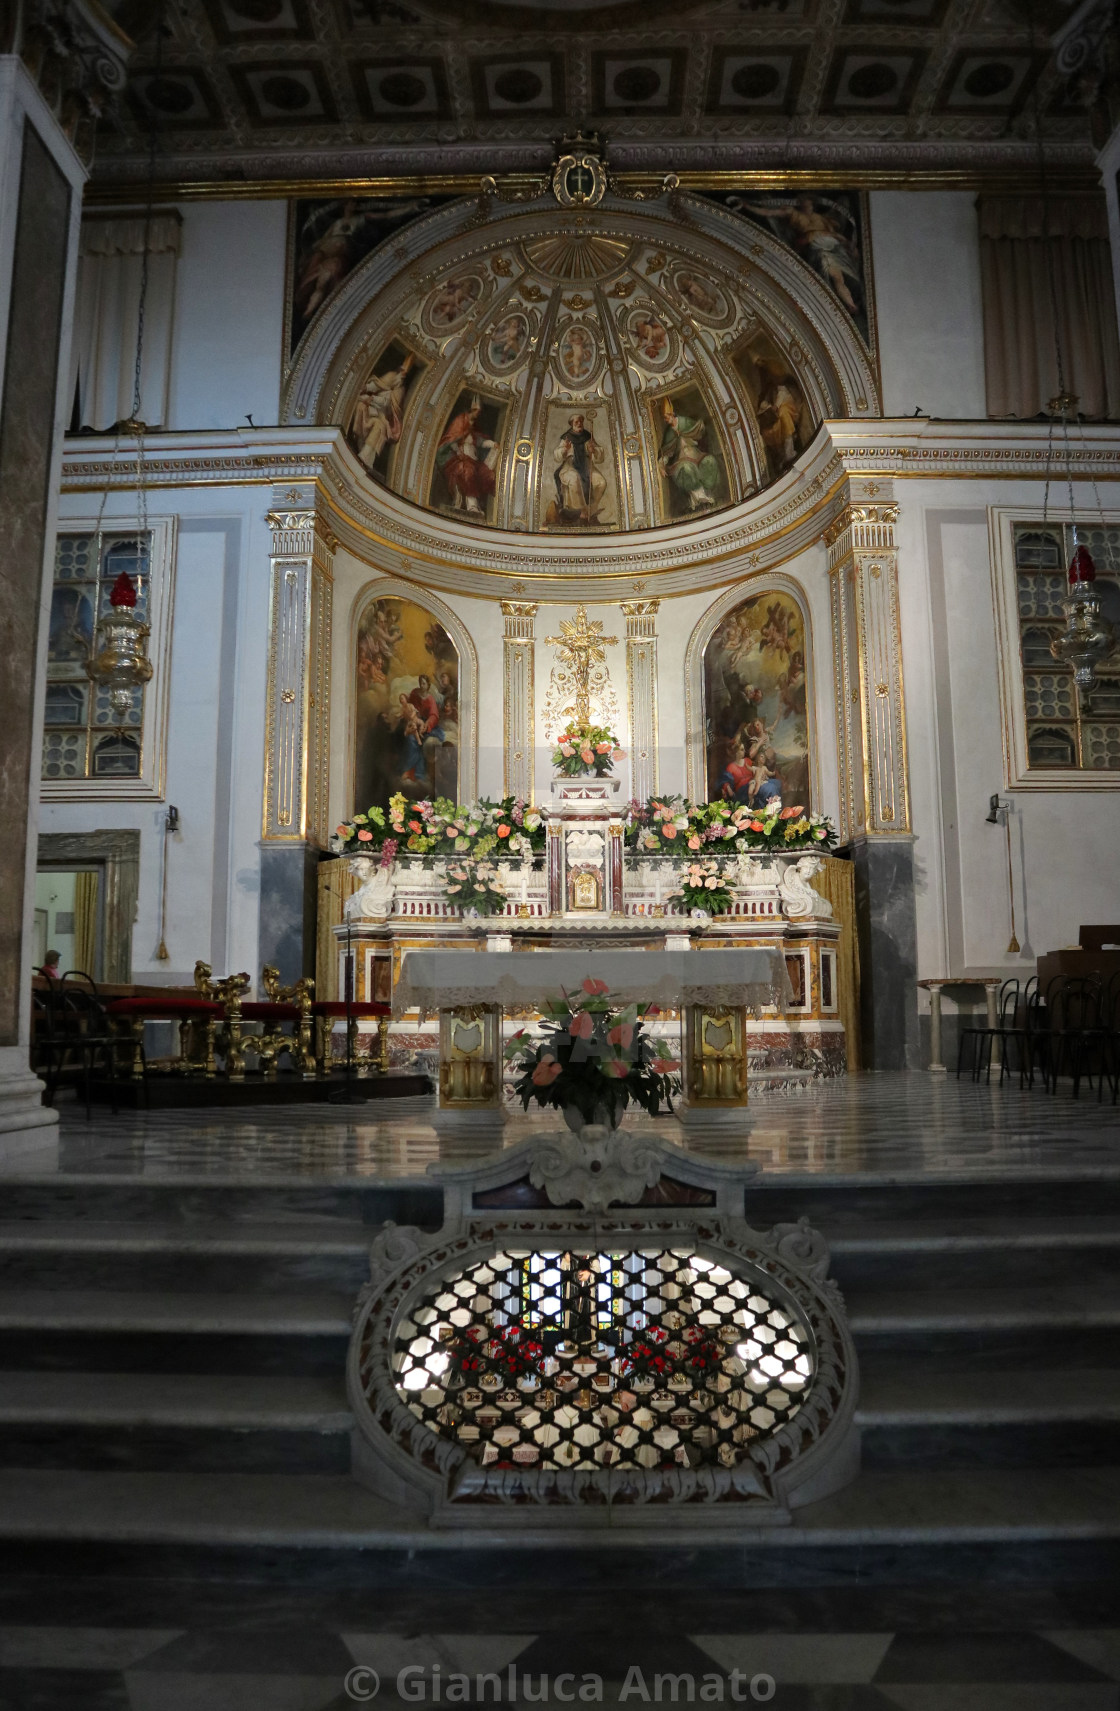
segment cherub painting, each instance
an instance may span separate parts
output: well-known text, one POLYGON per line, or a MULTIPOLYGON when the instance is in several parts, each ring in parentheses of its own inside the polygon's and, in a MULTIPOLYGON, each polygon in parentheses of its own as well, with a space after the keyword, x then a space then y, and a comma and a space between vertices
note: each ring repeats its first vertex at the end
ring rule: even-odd
POLYGON ((505 316, 490 332, 486 346, 486 358, 490 367, 499 372, 510 368, 518 361, 528 342, 529 328, 525 314, 514 312, 505 316))
POLYGON ((669 354, 670 344, 668 331, 658 315, 647 309, 636 309, 629 318, 628 326, 635 353, 642 366, 658 367, 664 364, 669 354))
POLYGON ((801 611, 790 595, 773 588, 746 599, 725 616, 707 646, 704 662, 704 689, 708 795, 761 809, 774 802, 811 808, 806 666, 806 639, 801 611))
POLYGON ((598 353, 597 341, 589 328, 579 323, 575 323, 568 326, 561 335, 559 346, 559 360, 561 369, 568 382, 573 385, 580 385, 587 381, 594 370, 598 353))
POLYGON ((482 283, 478 276, 471 274, 453 276, 438 286, 432 294, 427 305, 426 314, 429 325, 435 332, 447 332, 458 326, 467 316, 471 308, 481 295, 482 283))
POLYGON ((415 800, 442 795, 457 799, 459 735, 458 655, 443 625, 421 606, 405 599, 382 597, 371 600, 358 621, 356 668, 354 806, 362 811, 373 805, 387 808, 391 796, 398 791, 415 800))
POLYGON ((677 291, 690 309, 706 317, 715 317, 721 313, 721 298, 716 288, 709 279, 700 274, 687 271, 682 271, 675 276, 674 283, 677 291))

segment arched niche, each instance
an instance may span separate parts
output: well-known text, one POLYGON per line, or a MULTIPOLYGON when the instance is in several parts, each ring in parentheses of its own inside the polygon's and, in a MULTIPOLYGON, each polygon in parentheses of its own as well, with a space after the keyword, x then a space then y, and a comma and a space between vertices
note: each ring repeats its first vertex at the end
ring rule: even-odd
POLYGON ((449 605, 426 589, 393 577, 377 576, 364 582, 353 598, 348 628, 346 694, 333 699, 345 719, 344 800, 349 811, 362 811, 372 805, 387 806, 388 797, 399 789, 413 799, 444 794, 468 803, 477 796, 478 717, 477 712, 478 669, 476 648, 468 631, 449 605), (454 748, 454 772, 448 750, 454 748))
POLYGON ((737 799, 764 802, 778 784, 784 804, 802 803, 813 811, 820 811, 820 779, 815 724, 813 636, 808 603, 802 586, 789 575, 762 573, 731 585, 713 601, 694 628, 685 654, 687 791, 691 800, 704 801, 721 796, 724 771, 733 766, 732 785, 743 793, 737 799))

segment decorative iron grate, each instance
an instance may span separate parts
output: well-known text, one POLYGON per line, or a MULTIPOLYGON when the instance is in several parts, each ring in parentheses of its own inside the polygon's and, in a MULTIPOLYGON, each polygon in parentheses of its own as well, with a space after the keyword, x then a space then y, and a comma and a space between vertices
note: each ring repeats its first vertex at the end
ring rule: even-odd
POLYGON ((752 1442, 784 1426, 801 1408, 814 1374, 810 1337, 788 1310, 761 1293, 755 1283, 684 1247, 581 1253, 557 1249, 497 1252, 434 1283, 398 1326, 393 1355, 394 1381, 404 1403, 433 1433, 461 1444, 480 1464, 569 1469, 633 1466, 649 1469, 675 1465, 735 1467, 752 1442))

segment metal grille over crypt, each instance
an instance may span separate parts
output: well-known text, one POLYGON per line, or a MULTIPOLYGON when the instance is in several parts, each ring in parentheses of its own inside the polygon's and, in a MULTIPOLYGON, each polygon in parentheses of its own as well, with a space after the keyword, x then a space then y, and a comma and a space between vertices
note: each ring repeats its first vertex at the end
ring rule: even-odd
POLYGON ((828 1246, 804 1221, 756 1231, 736 1213, 752 1169, 714 1166, 638 1133, 584 1131, 584 1137, 538 1138, 484 1165, 442 1171, 448 1207, 444 1227, 433 1235, 386 1225, 371 1251, 371 1280, 360 1297, 350 1355, 349 1389, 356 1422, 354 1476, 389 1498, 426 1511, 432 1525, 575 1521, 573 1506, 585 1511, 580 1524, 653 1526, 666 1506, 702 1507, 712 1525, 783 1524, 794 1508, 843 1486, 858 1470, 859 1436, 853 1421, 859 1374, 838 1291, 827 1279, 828 1246), (581 1193, 580 1146, 594 1155, 581 1193))

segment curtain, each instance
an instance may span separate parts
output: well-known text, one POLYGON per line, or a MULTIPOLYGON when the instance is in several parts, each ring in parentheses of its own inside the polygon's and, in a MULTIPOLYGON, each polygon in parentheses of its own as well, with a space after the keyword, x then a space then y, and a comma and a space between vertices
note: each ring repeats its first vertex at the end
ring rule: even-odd
POLYGON ((1078 396, 1080 413, 1090 417, 1120 417, 1120 350, 1106 208, 1103 195, 1043 199, 1039 196, 980 196, 978 203, 988 416, 1029 419, 1046 410, 1048 402, 1059 390, 1055 344, 1055 305, 1062 348, 1065 388, 1078 396))
POLYGON ((847 1067, 850 1072, 862 1068, 860 1024, 860 975, 855 913, 855 868, 852 862, 826 855, 823 870, 810 881, 811 886, 832 904, 834 917, 842 929, 836 946, 837 996, 838 1016, 845 1029, 847 1067))
MULTIPOLYGON (((68 408, 79 387, 81 425, 103 431, 132 413, 135 357, 144 244, 144 218, 135 216, 119 218, 86 217, 81 228, 74 339, 68 408)), ((142 364, 140 418, 153 427, 167 420, 176 264, 180 248, 181 216, 176 212, 153 216, 149 231, 149 262, 142 364)))
POLYGON ((97 960, 99 877, 97 871, 84 871, 75 874, 75 905, 74 928, 75 939, 74 964, 76 969, 96 979, 98 975, 97 960))

